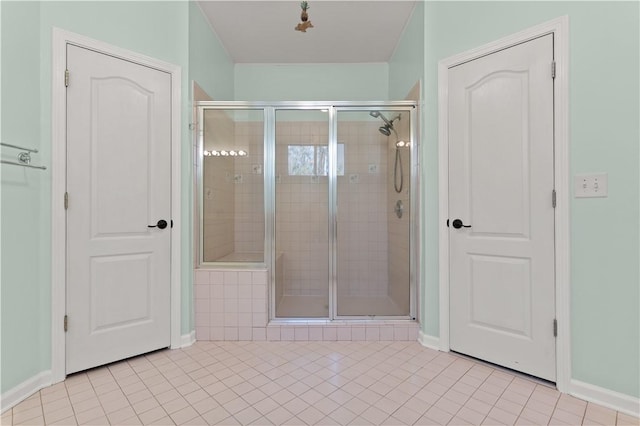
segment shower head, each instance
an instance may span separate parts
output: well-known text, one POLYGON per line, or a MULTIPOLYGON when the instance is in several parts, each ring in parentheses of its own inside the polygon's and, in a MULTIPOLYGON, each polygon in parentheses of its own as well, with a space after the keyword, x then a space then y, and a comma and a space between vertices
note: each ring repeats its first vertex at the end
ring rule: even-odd
POLYGON ((383 120, 386 126, 381 127, 380 129, 381 133, 386 134, 387 136, 391 133, 390 132, 389 133, 387 128, 387 130, 388 134, 382 131, 383 127, 387 127, 391 129, 393 129, 393 122, 398 119, 400 119, 400 114, 399 114, 395 117, 393 119, 389 120, 379 111, 372 111, 371 110, 370 115, 375 118, 379 118, 383 120))
POLYGON ((386 136, 390 136, 391 132, 392 126, 387 125, 379 127, 379 132, 382 134, 386 136))

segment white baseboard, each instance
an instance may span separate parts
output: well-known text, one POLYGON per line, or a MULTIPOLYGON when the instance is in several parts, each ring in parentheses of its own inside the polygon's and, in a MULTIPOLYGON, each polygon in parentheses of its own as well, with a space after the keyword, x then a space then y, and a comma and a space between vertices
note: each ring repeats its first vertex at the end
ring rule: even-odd
POLYGON ((181 343, 180 348, 184 348, 190 346, 194 344, 196 340, 196 336, 195 329, 188 334, 185 334, 181 336, 181 343))
POLYGON ((437 337, 432 336, 424 334, 421 330, 420 330, 418 334, 418 342, 422 345, 428 348, 435 350, 440 351, 440 339, 437 337))
POLYGON ((618 411, 636 417, 640 417, 640 399, 624 394, 576 380, 571 380, 569 392, 572 396, 592 402, 618 411))
POLYGON ((52 384, 52 374, 50 370, 47 370, 39 373, 11 389, 3 393, 0 397, 0 412, 4 413, 7 409, 11 408, 32 395, 39 390, 52 384))

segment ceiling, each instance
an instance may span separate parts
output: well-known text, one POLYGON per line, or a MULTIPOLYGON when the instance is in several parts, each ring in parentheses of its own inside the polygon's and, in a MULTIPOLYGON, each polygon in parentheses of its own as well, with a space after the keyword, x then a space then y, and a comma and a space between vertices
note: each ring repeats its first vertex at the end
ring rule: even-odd
POLYGON ((256 1, 234 0, 199 0, 199 5, 234 63, 349 63, 388 62, 391 57, 415 6, 416 0, 369 1, 365 0, 309 0, 309 20, 315 25, 306 32, 294 31, 295 26, 300 22, 300 1, 286 0, 277 1, 269 0, 256 1))

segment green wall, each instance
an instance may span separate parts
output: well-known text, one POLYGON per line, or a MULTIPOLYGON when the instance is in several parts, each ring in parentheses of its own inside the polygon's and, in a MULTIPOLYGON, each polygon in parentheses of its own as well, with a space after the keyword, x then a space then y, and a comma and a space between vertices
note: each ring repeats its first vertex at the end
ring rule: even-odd
POLYGON ((388 99, 388 84, 389 68, 387 63, 352 63, 348 64, 235 64, 235 99, 241 101, 285 101, 290 100, 313 101, 317 100, 322 101, 380 101, 388 99))
POLYGON ((190 80, 194 80, 205 92, 215 100, 234 100, 234 65, 231 61, 225 49, 213 31, 197 3, 189 2, 189 60, 190 80))
POLYGON ((424 41, 424 2, 417 2, 409 20, 389 62, 389 74, 388 91, 390 100, 404 100, 408 93, 414 86, 416 82, 423 79, 424 75, 424 54, 425 50, 424 41))
MULTIPOLYGON (((204 83, 225 82, 213 89, 214 95, 232 98, 233 67, 213 34, 204 25, 198 9, 183 1, 151 1, 129 2, 96 1, 88 2, 12 2, 2 1, 2 140, 35 147, 42 151, 34 156, 34 162, 48 166, 46 172, 8 166, 2 168, 2 296, 1 377, 0 392, 5 392, 40 372, 51 369, 51 289, 51 39, 53 26, 181 66, 182 70, 182 200, 182 314, 181 333, 187 335, 193 328, 192 308, 193 241, 191 229, 193 212, 191 151, 192 133, 189 129, 192 113, 190 97, 191 78, 212 74, 204 83), (190 58, 191 43, 196 49, 215 46, 205 51, 206 59, 190 58)), ((9 151, 2 149, 4 159, 9 151)))
POLYGON ((609 172, 609 197, 599 199, 571 199, 571 342, 573 379, 636 397, 640 396, 639 263, 639 113, 639 2, 442 2, 425 3, 426 87, 424 143, 425 147, 424 165, 426 205, 425 288, 427 302, 423 308, 423 332, 438 336, 438 308, 437 173, 437 64, 439 60, 558 17, 568 14, 570 21, 570 175, 593 172, 609 172))
MULTIPOLYGON (((41 208, 50 182, 49 171, 29 170, 21 167, 2 165, 1 170, 1 250, 2 254, 1 275, 1 339, 0 390, 4 391, 49 368, 50 352, 50 295, 48 277, 50 266, 47 249, 42 242, 47 240, 50 218, 41 208)), ((40 63, 39 54, 39 4, 30 2, 2 2, 1 30, 2 74, 2 127, 1 138, 2 142, 35 148, 42 148, 39 108, 41 97, 39 82, 40 63)), ((3 147, 1 158, 7 160, 16 161, 17 150, 3 147)), ((40 154, 32 154, 33 164, 46 164, 47 157, 40 154)))

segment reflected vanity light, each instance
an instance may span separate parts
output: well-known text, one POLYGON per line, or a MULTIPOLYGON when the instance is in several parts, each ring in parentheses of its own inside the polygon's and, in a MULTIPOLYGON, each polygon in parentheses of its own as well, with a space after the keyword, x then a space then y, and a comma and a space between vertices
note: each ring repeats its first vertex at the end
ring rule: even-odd
POLYGON ((213 156, 217 157, 222 156, 238 156, 243 157, 248 155, 247 151, 243 150, 208 150, 204 150, 203 153, 204 157, 213 156))
POLYGON ((410 146, 410 142, 406 142, 401 140, 396 143, 396 147, 408 147, 410 146))

